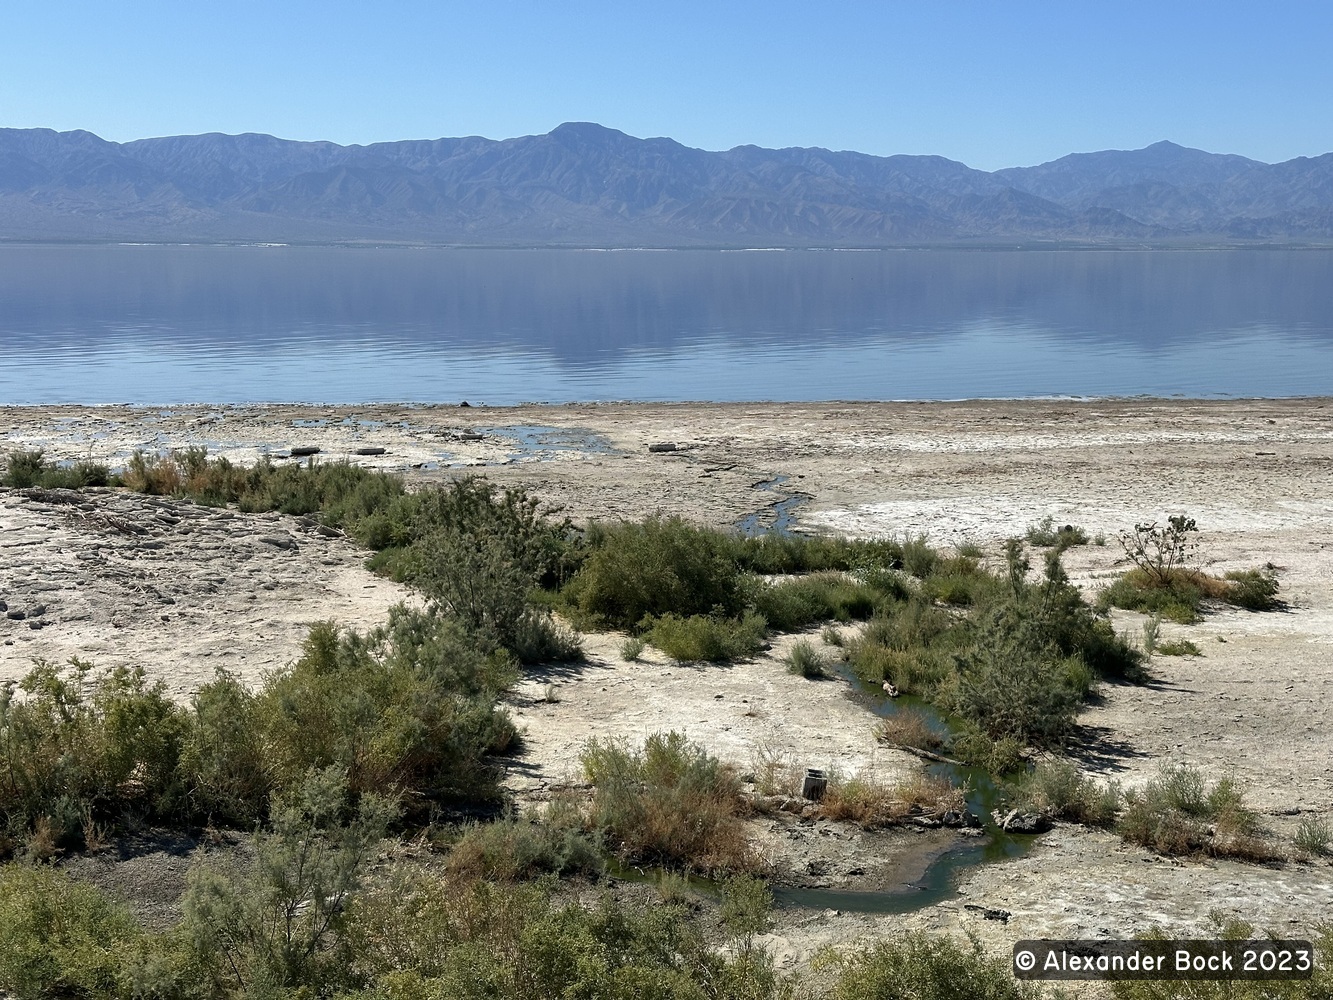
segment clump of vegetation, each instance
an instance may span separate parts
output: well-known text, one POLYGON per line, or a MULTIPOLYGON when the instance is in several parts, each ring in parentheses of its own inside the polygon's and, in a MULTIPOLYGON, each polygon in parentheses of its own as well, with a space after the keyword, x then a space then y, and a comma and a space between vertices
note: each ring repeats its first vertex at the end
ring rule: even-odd
MULTIPOLYGON (((1325 926, 1314 935, 1314 969, 1310 979, 1266 980, 1167 980, 1153 981, 1115 980, 1108 984, 1114 1000, 1323 1000, 1333 994, 1333 928, 1325 926)), ((1209 936, 1218 940, 1243 941, 1259 938, 1253 925, 1234 919, 1225 919, 1218 913, 1209 916, 1213 927, 1209 936)), ((1147 941, 1166 941, 1171 939, 1163 929, 1155 928, 1139 937, 1147 941)), ((1281 935, 1271 930, 1261 937, 1277 940, 1281 935)))
POLYGON ((1182 638, 1157 644, 1156 652, 1165 656, 1203 656, 1202 651, 1198 645, 1191 640, 1182 638))
POLYGON ((115 996, 126 979, 124 965, 126 952, 136 946, 142 933, 128 911, 85 882, 75 881, 53 867, 22 864, 0 865, 0 988, 20 998, 64 996, 115 996))
POLYGON ((567 557, 563 526, 552 526, 538 515, 536 500, 517 490, 500 491, 483 479, 472 477, 456 481, 445 488, 417 493, 412 528, 412 539, 404 560, 408 578, 421 589, 434 608, 456 620, 484 649, 506 649, 524 662, 579 659, 582 647, 577 638, 555 622, 548 609, 532 604, 529 594, 544 582, 556 584, 564 577, 567 557))
POLYGON ((171 701, 161 683, 148 683, 142 670, 119 668, 97 674, 89 663, 75 659, 65 670, 41 661, 18 685, 27 697, 17 700, 12 682, 0 688, 0 828, 41 856, 83 845, 89 835, 114 825, 127 813, 168 825, 207 823, 250 825, 270 814, 272 800, 298 787, 312 772, 338 767, 352 794, 402 794, 409 817, 443 801, 485 801, 497 798, 497 775, 487 759, 511 746, 516 731, 495 700, 515 675, 512 659, 502 652, 482 653, 456 622, 425 612, 396 608, 387 625, 366 635, 340 631, 329 623, 313 626, 298 661, 268 676, 256 693, 225 672, 201 688, 188 708, 171 701))
POLYGON ((893 746, 902 746, 931 751, 941 750, 946 742, 945 736, 938 731, 924 712, 910 708, 897 711, 883 719, 876 731, 876 735, 879 740, 893 746))
POLYGON ((1099 604, 1102 608, 1117 607, 1153 614, 1181 624, 1191 624, 1198 620, 1201 605, 1206 598, 1253 610, 1273 610, 1281 606, 1276 596, 1279 586, 1273 567, 1229 572, 1220 578, 1185 565, 1197 547, 1195 519, 1175 514, 1164 527, 1154 522, 1137 524, 1133 531, 1120 536, 1120 545, 1135 566, 1102 593, 1099 604))
POLYGON ((1279 588, 1275 568, 1270 563, 1261 568, 1226 572, 1223 577, 1229 584, 1224 593, 1224 599, 1227 603, 1253 611, 1266 611, 1277 610, 1282 606, 1276 595, 1279 588))
POLYGON ((1321 818, 1307 817, 1300 822, 1294 840, 1295 846, 1310 855, 1317 857, 1329 855, 1333 844, 1333 829, 1327 821, 1321 818))
POLYGON ((1082 528, 1068 523, 1057 528, 1052 515, 1047 515, 1038 522, 1028 527, 1025 533, 1026 541, 1031 545, 1039 547, 1052 547, 1062 550, 1075 546, 1088 544, 1090 538, 1082 528))
POLYGON ((881 599, 879 592, 872 585, 858 581, 843 573, 827 572, 788 579, 776 584, 769 584, 757 578, 751 578, 747 595, 749 604, 775 630, 785 632, 802 630, 818 622, 863 620, 871 616, 881 599))
POLYGON ((1109 827, 1113 825, 1121 807, 1122 797, 1119 785, 1113 782, 1103 783, 1081 773, 1073 763, 1062 759, 1049 759, 1038 763, 1030 772, 1023 775, 1011 785, 1009 795, 1011 803, 1020 810, 1036 812, 1051 819, 1063 820, 1095 827, 1109 827))
POLYGON ((1197 770, 1183 765, 1167 765, 1141 789, 1126 790, 1117 829, 1125 839, 1163 854, 1176 855, 1200 853, 1263 860, 1273 856, 1273 847, 1262 837, 1257 814, 1244 806, 1240 790, 1230 778, 1224 778, 1209 786, 1197 770))
POLYGON ((848 780, 833 776, 819 804, 819 814, 827 819, 852 822, 867 828, 876 828, 897 823, 910 816, 922 815, 938 819, 949 813, 963 814, 966 810, 965 790, 951 783, 947 778, 917 772, 903 782, 895 784, 882 783, 872 775, 859 775, 848 780))
POLYGON ((1009 960, 986 955, 977 941, 966 947, 947 935, 933 935, 917 932, 898 938, 878 941, 849 953, 824 954, 816 964, 836 969, 838 974, 830 996, 841 1000, 929 998, 933 1000, 1037 1000, 1044 995, 1041 984, 1014 979, 1009 960))
POLYGON ((5 474, 0 484, 13 488, 78 489, 89 487, 105 487, 111 483, 110 471, 106 465, 87 459, 69 463, 49 464, 42 449, 31 450, 10 452, 6 460, 5 474))
POLYGON ((635 862, 667 865, 708 872, 742 872, 754 870, 758 862, 741 822, 740 782, 735 773, 701 748, 688 742, 681 733, 650 735, 640 751, 611 741, 590 740, 581 756, 584 771, 595 790, 590 816, 592 828, 602 833, 621 856, 635 862))
POLYGON ((767 626, 762 617, 752 613, 734 618, 721 614, 681 616, 669 613, 646 620, 646 638, 655 646, 674 659, 682 661, 724 662, 752 656, 766 646, 767 626))
POLYGON ((790 649, 783 659, 789 672, 807 679, 820 679, 826 677, 826 665, 822 655, 809 640, 798 640, 790 649))
POLYGON ((621 659, 627 662, 635 662, 639 660, 646 646, 645 642, 641 637, 635 636, 629 636, 621 643, 620 650, 621 659))
POLYGON ((738 571, 731 555, 731 542, 724 534, 695 526, 678 517, 664 519, 652 518, 640 523, 590 524, 585 541, 589 551, 578 573, 563 590, 566 603, 580 621, 606 627, 629 629, 639 627, 647 617, 670 615, 682 618, 712 615, 716 617, 735 615, 742 610, 738 571))
POLYGON ((450 851, 448 865, 451 872, 465 877, 504 881, 526 880, 545 873, 559 875, 599 875, 604 867, 601 846, 595 837, 572 825, 552 823, 540 823, 509 818, 468 825, 450 851))

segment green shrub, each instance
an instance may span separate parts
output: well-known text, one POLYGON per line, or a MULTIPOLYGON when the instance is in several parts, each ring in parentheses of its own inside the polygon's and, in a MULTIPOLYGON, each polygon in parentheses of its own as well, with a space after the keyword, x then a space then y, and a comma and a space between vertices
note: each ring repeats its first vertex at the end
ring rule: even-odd
POLYGON ((1224 574, 1224 578, 1230 584, 1225 590, 1223 598, 1227 603, 1254 611, 1268 611, 1277 609, 1282 605, 1277 596, 1279 585, 1272 567, 1239 571, 1231 571, 1224 574))
POLYGON ((754 935, 764 933, 771 925, 770 912, 773 905, 773 897, 766 884, 762 879, 749 875, 739 874, 730 877, 723 882, 720 916, 724 925, 731 934, 749 944, 754 935))
POLYGON ((50 848, 77 846, 84 826, 129 809, 150 817, 167 818, 179 811, 184 791, 177 765, 187 726, 186 715, 166 696, 162 683, 148 684, 141 669, 118 668, 101 673, 90 694, 87 681, 92 665, 74 658, 65 670, 40 660, 18 685, 28 696, 16 702, 12 681, 0 688, 0 827, 15 831, 40 829, 50 848))
POLYGON ((1016 781, 1010 794, 1011 800, 1020 809, 1037 812, 1048 817, 1098 827, 1109 827, 1114 823, 1121 804, 1121 792, 1117 783, 1101 783, 1081 773, 1073 763, 1061 759, 1051 759, 1038 763, 1033 770, 1016 781))
POLYGON ((1043 995, 1040 984, 1015 980, 1009 959, 986 956, 978 941, 965 948, 947 935, 933 935, 917 932, 896 939, 876 941, 847 955, 824 957, 823 962, 837 967, 838 975, 831 995, 839 1000, 996 1000, 1036 1000, 1043 995))
POLYGON ((952 697, 952 708, 993 739, 1009 736, 1040 747, 1060 746, 1073 729, 1076 713, 1092 686, 1093 674, 1080 658, 1062 654, 1038 621, 1018 613, 1003 610, 991 613, 977 626, 975 647, 957 656, 958 685, 952 697))
POLYGON ((76 881, 54 868, 21 864, 0 865, 0 989, 21 1000, 63 996, 115 997, 128 994, 130 986, 123 959, 126 951, 135 948, 142 933, 126 910, 112 902, 90 885, 76 881))
POLYGON ((645 642, 641 637, 631 636, 625 639, 621 644, 620 649, 620 654, 623 661, 630 662, 635 662, 639 660, 646 646, 645 642))
POLYGON ((43 475, 47 468, 42 449, 12 452, 7 455, 5 485, 15 488, 27 488, 40 485, 43 475))
POLYGON ((450 851, 448 863, 451 872, 465 877, 511 881, 530 878, 543 873, 562 875, 599 875, 604 867, 600 845, 580 829, 550 824, 543 824, 514 819, 502 819, 469 825, 450 851))
POLYGON ((495 707, 495 698, 514 678, 511 662, 501 653, 484 654, 453 620, 399 607, 392 612, 389 624, 365 637, 324 622, 313 626, 299 659, 267 680, 260 693, 257 711, 263 728, 268 766, 277 787, 289 787, 312 769, 343 767, 352 794, 413 792, 417 808, 424 808, 431 799, 484 799, 496 796, 496 776, 486 757, 508 749, 516 735, 511 720, 495 707))
POLYGON ((581 755, 584 772, 595 789, 591 815, 593 828, 602 831, 621 856, 633 861, 671 865, 704 871, 749 871, 757 863, 740 818, 740 783, 733 771, 676 732, 650 735, 641 751, 610 741, 590 740, 581 755))
POLYGON ((1025 534, 1026 541, 1031 545, 1042 547, 1054 547, 1060 550, 1079 545, 1086 545, 1090 539, 1081 527, 1068 524, 1056 528, 1052 515, 1047 515, 1038 522, 1028 527, 1025 534))
POLYGON ((912 576, 923 579, 930 575, 940 561, 940 554, 928 545, 926 537, 921 535, 906 538, 901 542, 902 556, 901 567, 912 576))
POLYGON ((0 477, 0 484, 16 488, 39 487, 49 489, 76 489, 107 486, 110 480, 109 468, 105 465, 88 459, 61 465, 51 465, 46 461, 43 450, 36 450, 12 452, 7 456, 5 476, 0 477))
POLYGON ((1265 860, 1273 854, 1271 846, 1262 838, 1257 815, 1244 806, 1240 792, 1231 779, 1225 777, 1210 787, 1196 769, 1182 765, 1164 765, 1156 777, 1148 781, 1142 789, 1127 789, 1117 829, 1125 839, 1166 855, 1202 853, 1265 860))
POLYGON ((873 587, 840 573, 819 573, 770 584, 755 579, 748 589, 749 602, 773 629, 782 632, 800 631, 815 623, 832 619, 842 622, 867 619, 882 599, 873 587))
POLYGON ((244 875, 207 860, 191 868, 183 906, 182 930, 217 993, 253 996, 279 994, 299 986, 323 996, 339 986, 350 985, 345 935, 348 905, 359 889, 373 851, 383 836, 394 810, 393 804, 373 794, 350 797, 343 773, 337 767, 312 772, 280 798, 273 809, 272 832, 257 837, 255 863, 244 875))
POLYGON ((235 676, 219 669, 213 681, 201 687, 192 700, 193 711, 184 739, 180 760, 183 784, 188 788, 187 813, 210 824, 232 824, 249 828, 265 815, 272 786, 257 699, 235 676))
POLYGON ((757 615, 747 614, 739 618, 728 618, 719 614, 682 617, 672 614, 645 620, 648 641, 674 659, 684 661, 724 662, 751 656, 764 648, 767 629, 764 620, 757 615))
POLYGON ((590 550, 578 572, 564 590, 566 601, 580 618, 606 626, 627 629, 637 627, 647 616, 695 616, 719 611, 725 617, 741 611, 739 576, 728 537, 675 517, 667 519, 652 518, 642 522, 590 526, 586 540, 590 550))
POLYGON ((1185 655, 1196 656, 1203 656, 1202 652, 1199 646, 1189 639, 1177 639, 1158 644, 1157 652, 1165 656, 1181 656, 1185 655))
POLYGON ((1008 775, 1017 772, 1025 763, 1025 744, 1014 737, 1006 735, 996 739, 981 731, 975 724, 969 723, 954 738, 950 748, 952 755, 970 765, 981 768, 995 775, 1008 775))
POLYGON ((783 658, 789 672, 808 679, 819 679, 826 676, 826 665, 821 653, 807 640, 798 640, 783 658))
POLYGON ((902 567, 903 547, 901 543, 892 539, 852 539, 835 536, 804 536, 789 534, 766 533, 762 535, 733 539, 734 560, 741 570, 768 575, 897 568, 902 567))
POLYGON ((1167 584, 1162 586, 1151 585, 1149 576, 1135 568, 1117 578, 1111 585, 1102 591, 1099 597, 1099 607, 1103 609, 1114 607, 1141 612, 1181 624, 1191 624, 1198 621, 1200 606, 1204 595, 1196 574, 1182 571, 1171 576, 1167 584))
POLYGON ((1296 847, 1314 856, 1323 856, 1330 854, 1330 846, 1333 842, 1333 829, 1326 820, 1308 817, 1300 821, 1294 840, 1296 847))

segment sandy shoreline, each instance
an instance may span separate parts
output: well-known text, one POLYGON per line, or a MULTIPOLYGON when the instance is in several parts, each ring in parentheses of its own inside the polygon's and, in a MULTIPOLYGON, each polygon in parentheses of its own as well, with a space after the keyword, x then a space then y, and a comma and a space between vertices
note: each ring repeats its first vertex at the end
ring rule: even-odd
MULTIPOLYGON (((441 406, 0 407, 0 453, 41 446, 52 459, 123 463, 135 451, 201 446, 242 463, 318 446, 321 460, 346 459, 428 482, 471 472, 530 489, 546 507, 576 518, 677 514, 718 526, 791 514, 798 528, 869 534, 924 534, 940 545, 969 539, 994 554, 1001 540, 1048 514, 1108 540, 1069 551, 1067 567, 1077 583, 1092 590, 1125 567, 1114 535, 1137 522, 1184 511, 1199 521, 1199 561, 1213 572, 1274 563, 1288 610, 1273 615, 1219 610, 1194 627, 1163 626, 1165 636, 1190 636, 1204 657, 1157 657, 1150 687, 1109 686, 1085 715, 1084 769, 1130 783, 1145 780, 1164 762, 1191 762, 1211 778, 1232 774, 1275 832, 1288 838, 1301 817, 1333 818, 1333 399, 976 401, 960 403, 610 404, 497 408, 441 406)), ((0 680, 19 676, 36 656, 141 664, 183 698, 220 664, 252 679, 295 656, 306 622, 326 617, 367 628, 407 592, 364 571, 362 551, 295 518, 221 517, 109 492, 90 498, 93 508, 146 526, 141 536, 99 530, 93 520, 4 491, 0 493, 0 597, 13 609, 44 605, 43 626, 0 617, 0 680)), ((998 948, 1021 937, 1132 932, 1149 920, 1198 932, 1211 908, 1285 931, 1333 913, 1333 867, 1297 861, 1277 870, 1228 863, 1156 862, 1107 835, 1061 827, 1025 858, 977 869, 964 879, 961 898, 904 917, 802 916, 779 929, 772 942, 784 960, 797 961, 817 945, 910 925, 977 930, 998 948), (1006 925, 961 909, 968 900, 1013 912, 1006 925)), ((779 745, 804 764, 898 772, 916 762, 874 746, 869 713, 846 699, 835 684, 809 685, 766 657, 729 669, 684 668, 656 655, 639 667, 619 662, 615 636, 592 636, 588 663, 561 676, 534 678, 518 686, 511 708, 528 733, 528 754, 515 773, 515 791, 534 798, 565 777, 571 752, 589 732, 637 737, 673 727, 744 768, 760 742, 779 745), (546 683, 559 686, 558 702, 543 699, 546 683)), ((1137 634, 1141 618, 1121 613, 1116 627, 1137 634)))

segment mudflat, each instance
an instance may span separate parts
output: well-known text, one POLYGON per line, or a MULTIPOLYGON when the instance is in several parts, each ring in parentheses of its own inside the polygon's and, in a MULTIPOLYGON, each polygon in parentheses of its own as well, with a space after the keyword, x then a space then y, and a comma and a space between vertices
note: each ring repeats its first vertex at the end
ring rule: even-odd
MULTIPOLYGON (((1082 527, 1095 541, 1065 553, 1071 578, 1091 593, 1129 566, 1116 538, 1136 523, 1184 512, 1198 521, 1197 565, 1216 573, 1272 563, 1280 581, 1284 611, 1213 610, 1193 626, 1162 625, 1163 639, 1190 638, 1203 656, 1154 656, 1148 686, 1107 685, 1084 715, 1075 759, 1085 771, 1132 785, 1148 780, 1163 763, 1190 763, 1212 780, 1230 774, 1276 836, 1288 840, 1302 818, 1333 820, 1333 399, 1249 401, 1127 400, 853 404, 598 404, 496 408, 440 406, 0 407, 0 451, 43 448, 48 458, 124 464, 134 452, 202 446, 234 461, 346 460, 428 482, 473 473, 530 490, 547 510, 583 520, 677 514, 711 525, 925 537, 940 545, 975 542, 994 560, 1001 541, 1046 516, 1082 527)), ((35 658, 142 666, 184 700, 220 666, 251 680, 297 656, 307 623, 326 618, 367 629, 410 592, 365 570, 363 550, 311 520, 216 510, 113 490, 93 490, 72 504, 10 490, 0 493, 0 681, 21 677, 35 658)), ((1022 937, 1126 935, 1155 923, 1179 933, 1203 933, 1213 910, 1294 936, 1333 913, 1333 866, 1296 859, 1277 865, 1158 858, 1109 834, 1060 825, 1020 858, 968 869, 955 897, 902 916, 787 909, 768 942, 783 963, 797 963, 819 946, 910 926, 975 931, 999 949, 1022 937), (1011 915, 991 920, 968 903, 1011 915)), ((642 737, 673 728, 745 770, 763 753, 806 766, 894 776, 921 766, 915 758, 875 745, 872 714, 839 682, 805 682, 776 662, 793 636, 749 662, 720 667, 676 663, 650 650, 642 663, 622 663, 616 634, 587 636, 587 662, 531 675, 512 692, 510 709, 527 736, 509 781, 520 801, 536 801, 570 777, 578 749, 589 735, 642 737)), ((830 887, 882 887, 924 850, 910 836, 871 836, 822 820, 813 831, 757 818, 754 833, 776 865, 791 869, 816 857, 830 887)), ((1138 635, 1143 617, 1116 611, 1116 629, 1138 635)))

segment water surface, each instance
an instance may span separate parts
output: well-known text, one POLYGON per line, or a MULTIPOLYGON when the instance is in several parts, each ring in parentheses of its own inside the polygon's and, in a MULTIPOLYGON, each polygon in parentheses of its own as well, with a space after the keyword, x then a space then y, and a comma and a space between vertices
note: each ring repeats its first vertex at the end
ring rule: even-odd
POLYGON ((912 399, 1070 395, 1292 396, 1333 393, 1333 250, 1123 251, 622 251, 160 246, 36 247, 0 246, 0 402, 453 402, 505 404, 527 401, 912 399))

